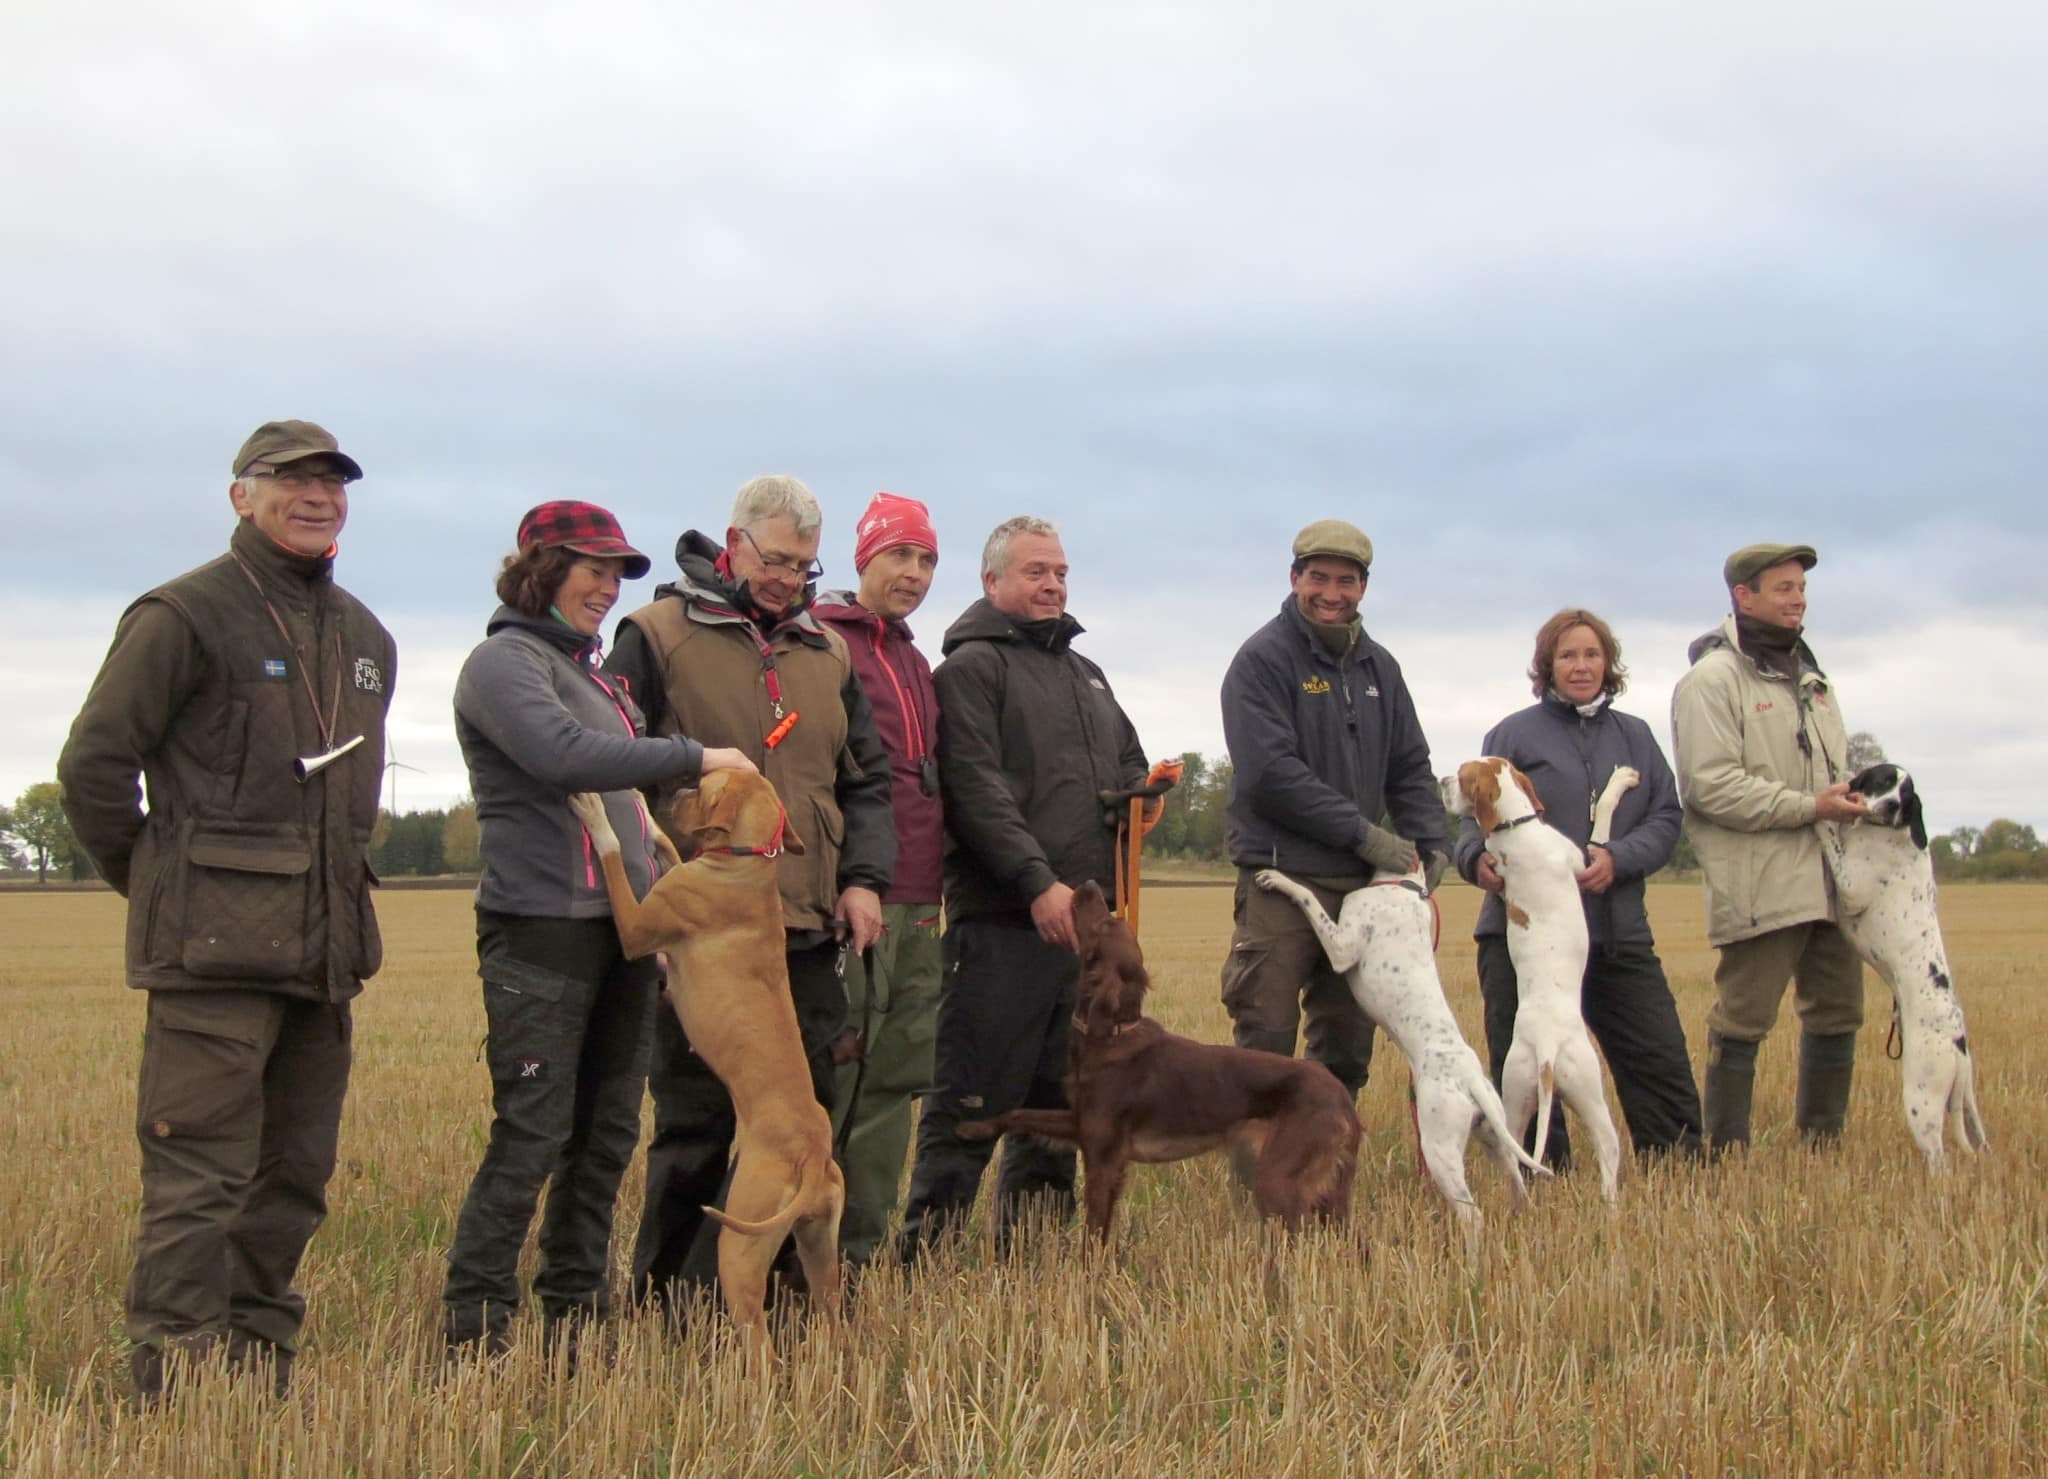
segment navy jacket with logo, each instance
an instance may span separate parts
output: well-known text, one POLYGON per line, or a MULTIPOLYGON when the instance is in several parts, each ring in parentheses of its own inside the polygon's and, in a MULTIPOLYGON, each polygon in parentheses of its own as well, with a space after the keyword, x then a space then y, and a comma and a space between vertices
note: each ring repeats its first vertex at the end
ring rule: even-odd
POLYGON ((1278 615, 1245 640, 1226 673, 1221 694, 1225 739, 1233 769, 1226 810, 1228 855, 1240 867, 1272 867, 1313 877, 1364 877, 1367 870, 1356 854, 1366 824, 1389 816, 1393 829, 1423 851, 1448 851, 1443 808, 1424 736, 1397 661, 1364 633, 1340 661, 1321 644, 1290 594, 1278 615))

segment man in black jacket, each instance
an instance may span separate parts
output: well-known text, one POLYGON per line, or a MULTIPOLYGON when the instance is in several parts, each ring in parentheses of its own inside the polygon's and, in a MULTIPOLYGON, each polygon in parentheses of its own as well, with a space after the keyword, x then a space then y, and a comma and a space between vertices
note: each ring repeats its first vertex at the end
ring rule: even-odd
POLYGON ((1284 896, 1263 891, 1253 881, 1257 869, 1275 868, 1309 889, 1334 917, 1345 893, 1365 884, 1375 868, 1407 872, 1421 856, 1432 891, 1448 859, 1447 828, 1424 736, 1397 662, 1365 633, 1358 612, 1373 560, 1370 540, 1351 524, 1330 518, 1306 526, 1294 541, 1290 596, 1279 613, 1241 645, 1222 686, 1222 720, 1233 773, 1226 809, 1228 851, 1239 870, 1234 906, 1235 930, 1221 981, 1237 1045, 1291 1055, 1305 1014, 1307 1056, 1331 1069, 1353 1094, 1365 1083, 1372 1047, 1372 1025, 1333 969, 1301 911, 1284 896))
MULTIPOLYGON (((1063 1107, 1068 1028, 1080 973, 1072 905, 1075 887, 1091 880, 1113 888, 1115 829, 1100 793, 1137 787, 1147 773, 1144 751, 1099 668, 1069 646, 1083 628, 1065 611, 1067 563, 1055 526, 1042 519, 1019 516, 996 527, 982 554, 984 594, 947 630, 934 679, 941 711, 937 759, 946 809, 944 980, 936 1052, 937 1090, 924 1101, 899 1251, 907 1261, 971 1208, 993 1147, 957 1137, 958 1123, 1021 1107, 1063 1107)), ((1046 1196, 1061 1216, 1072 1211, 1075 1153, 1032 1136, 1007 1138, 998 1179, 996 1237, 1001 1252, 1034 1193, 1046 1196)))

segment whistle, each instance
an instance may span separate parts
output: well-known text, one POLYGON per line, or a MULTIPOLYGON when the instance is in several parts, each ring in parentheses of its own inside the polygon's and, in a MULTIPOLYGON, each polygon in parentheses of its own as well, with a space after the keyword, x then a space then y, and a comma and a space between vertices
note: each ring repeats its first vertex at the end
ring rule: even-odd
POLYGON ((302 783, 364 742, 364 735, 358 735, 324 753, 312 756, 296 758, 293 762, 293 768, 296 779, 302 783))
POLYGON ((797 712, 791 711, 764 737, 764 748, 771 750, 775 749, 792 729, 800 717, 797 712))

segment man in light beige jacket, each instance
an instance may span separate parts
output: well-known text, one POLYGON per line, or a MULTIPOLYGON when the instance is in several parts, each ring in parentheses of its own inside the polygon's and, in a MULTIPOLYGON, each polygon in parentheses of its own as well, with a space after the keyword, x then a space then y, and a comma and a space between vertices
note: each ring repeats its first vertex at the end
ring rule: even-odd
POLYGON ((1720 950, 1709 1027, 1704 1113, 1711 1148, 1749 1144, 1755 1060, 1790 979, 1802 1030, 1794 1122, 1808 1142, 1832 1140, 1842 1133, 1851 1084, 1856 1034, 1863 1020, 1862 967, 1855 951, 1836 927, 1834 887, 1813 823, 1858 818, 1865 804, 1849 790, 1846 729, 1830 683, 1802 637, 1807 572, 1818 562, 1811 546, 1764 544, 1739 549, 1723 564, 1734 612, 1689 647, 1692 666, 1673 692, 1675 767, 1688 830, 1706 877, 1709 942, 1720 950))

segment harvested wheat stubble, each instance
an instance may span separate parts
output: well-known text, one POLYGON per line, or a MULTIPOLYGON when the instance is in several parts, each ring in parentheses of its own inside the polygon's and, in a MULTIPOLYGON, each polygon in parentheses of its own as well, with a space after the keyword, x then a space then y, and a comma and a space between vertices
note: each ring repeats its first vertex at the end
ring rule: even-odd
MULTIPOLYGON (((8 1473, 965 1473, 1295 1473, 1945 1470, 1995 1475, 2048 1469, 2047 1199, 2048 1013, 2036 964, 2048 950, 2048 888, 1950 886, 1941 901, 1995 1149, 1932 1184, 1903 1128, 1896 1066, 1882 1057, 1890 1001, 1873 977, 1847 1144, 1827 1157, 1800 1151, 1789 1128, 1797 1029, 1788 1009, 1760 1059, 1756 1151, 1743 1163, 1635 1175, 1611 1213, 1580 1174, 1538 1189, 1533 1214, 1510 1220, 1500 1188, 1479 1177, 1488 1248, 1478 1278, 1465 1271, 1437 1198, 1415 1173, 1399 1053, 1383 1044, 1361 1106, 1368 1130, 1352 1227, 1286 1244, 1253 1222, 1215 1159, 1135 1172, 1112 1255, 1095 1257, 1076 1228, 1049 1230, 1006 1266, 992 1262, 979 1228, 925 1274, 871 1273, 847 1327, 796 1331, 773 1382, 755 1383, 715 1316, 675 1331, 635 1318, 617 1319, 569 1377, 522 1320, 519 1346, 498 1365, 441 1374, 437 1341, 442 1252, 489 1114, 467 898, 456 892, 391 893, 382 900, 390 965, 358 1005, 358 1061, 328 1223, 310 1249, 302 1283, 311 1303, 298 1391, 281 1404, 246 1382, 202 1382, 160 1414, 127 1411, 119 1311, 136 1200, 132 1108, 143 999, 119 984, 120 902, 107 894, 0 895, 0 1105, 10 1194, 0 1202, 0 1469, 8 1473)), ((1229 890, 1185 887, 1147 897, 1154 1014, 1177 1032, 1225 1040, 1216 976, 1229 926, 1229 890)), ((1697 1056, 1710 986, 1696 887, 1651 889, 1663 952, 1697 1056)), ((1441 968, 1468 1037, 1481 1031, 1469 933, 1476 896, 1447 889, 1441 968)), ((615 1252, 630 1246, 641 1188, 637 1164, 623 1193, 615 1252)))

